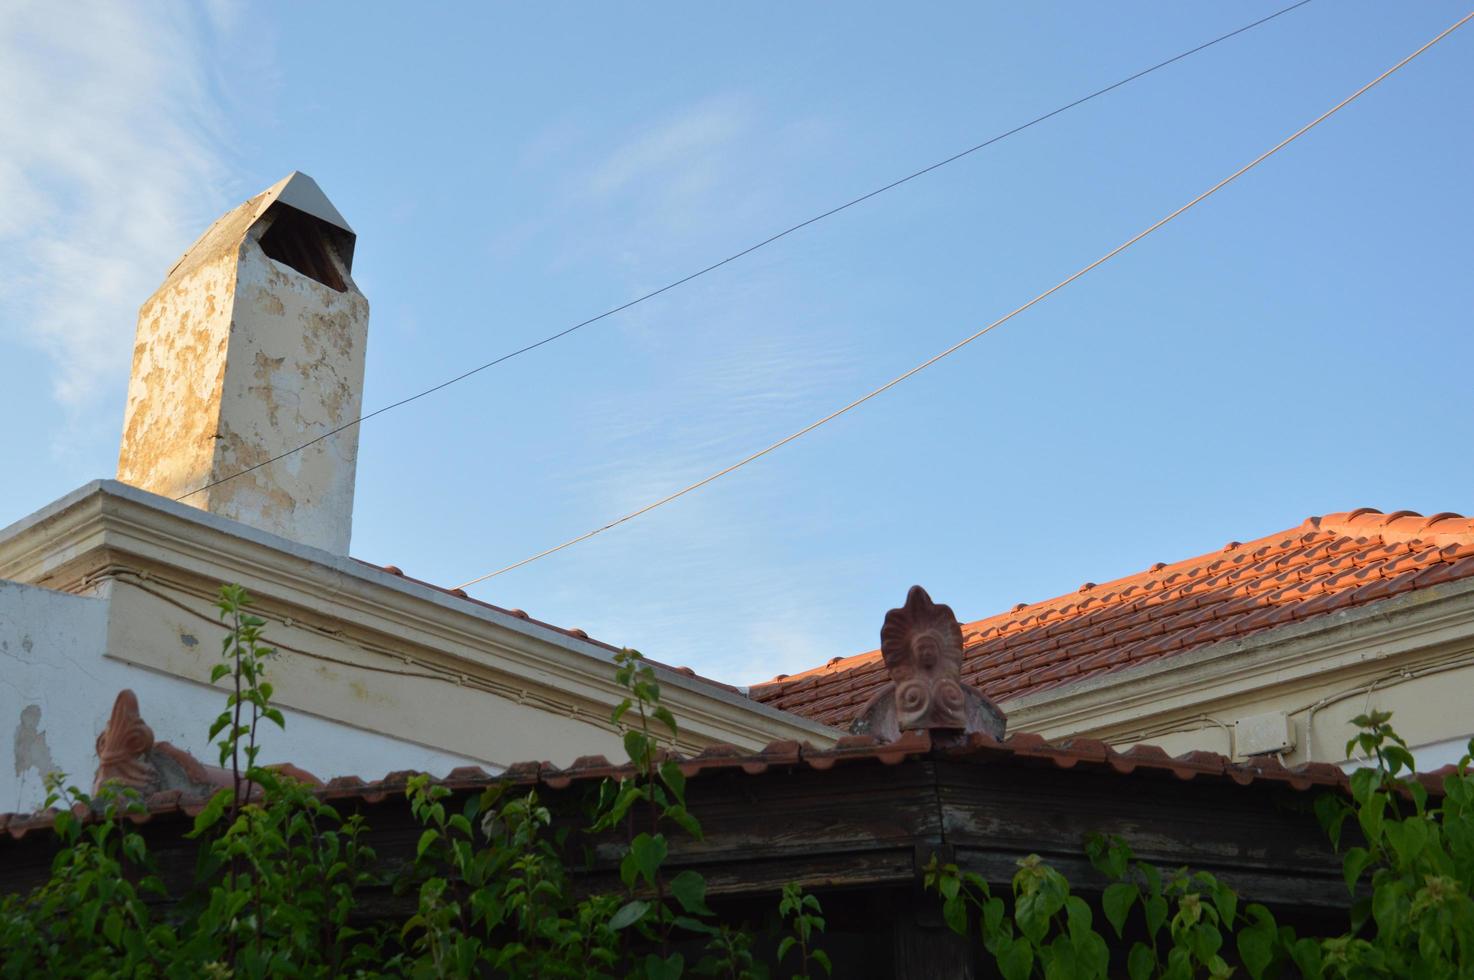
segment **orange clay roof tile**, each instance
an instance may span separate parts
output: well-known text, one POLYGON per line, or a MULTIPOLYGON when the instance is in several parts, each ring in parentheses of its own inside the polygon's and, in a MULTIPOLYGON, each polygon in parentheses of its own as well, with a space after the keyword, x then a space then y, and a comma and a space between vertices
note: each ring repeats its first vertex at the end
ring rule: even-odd
MULTIPOLYGON (((1159 563, 1144 571, 1113 582, 1087 585, 1050 601, 1015 604, 1008 612, 964 625, 964 678, 994 700, 1005 700, 1357 605, 1474 575, 1474 519, 1447 512, 1426 517, 1407 510, 1387 514, 1364 508, 1309 518, 1298 527, 1171 564, 1159 563)), ((876 650, 752 687, 752 698, 836 727, 847 728, 862 704, 888 681, 876 650)))

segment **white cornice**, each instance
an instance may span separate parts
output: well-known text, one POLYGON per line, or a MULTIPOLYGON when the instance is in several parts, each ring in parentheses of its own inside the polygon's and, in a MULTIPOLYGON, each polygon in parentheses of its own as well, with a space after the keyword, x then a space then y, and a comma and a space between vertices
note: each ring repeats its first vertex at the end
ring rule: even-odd
MULTIPOLYGON (((0 577, 70 592, 85 591, 90 580, 121 564, 155 570, 210 595, 219 582, 239 583, 266 603, 285 606, 320 629, 407 639, 442 666, 471 676, 515 682, 536 692, 607 708, 615 703, 610 648, 440 591, 343 556, 332 555, 111 480, 93 482, 0 532, 0 577)), ((796 739, 829 745, 839 733, 824 725, 746 698, 739 693, 675 671, 660 671, 666 701, 688 731, 710 738, 762 743, 774 739, 796 739)))

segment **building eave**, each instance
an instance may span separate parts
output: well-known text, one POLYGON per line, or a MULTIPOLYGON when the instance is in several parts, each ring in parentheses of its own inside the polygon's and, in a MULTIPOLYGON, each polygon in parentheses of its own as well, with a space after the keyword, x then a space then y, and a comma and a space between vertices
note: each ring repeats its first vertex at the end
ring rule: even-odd
MULTIPOLYGON (((559 702, 574 702, 586 711, 606 717, 618 697, 612 681, 612 651, 606 646, 472 601, 343 556, 332 555, 109 479, 90 483, 0 532, 0 577, 71 593, 91 592, 101 580, 118 576, 169 579, 171 585, 207 599, 221 582, 237 583, 263 599, 263 607, 363 637, 390 636, 407 640, 417 656, 430 658, 437 668, 559 702)), ((824 725, 746 698, 736 691, 663 667, 659 672, 666 703, 694 739, 759 746, 777 738, 831 745, 840 733, 824 725)), ((161 669, 147 651, 138 654, 142 665, 161 669)))

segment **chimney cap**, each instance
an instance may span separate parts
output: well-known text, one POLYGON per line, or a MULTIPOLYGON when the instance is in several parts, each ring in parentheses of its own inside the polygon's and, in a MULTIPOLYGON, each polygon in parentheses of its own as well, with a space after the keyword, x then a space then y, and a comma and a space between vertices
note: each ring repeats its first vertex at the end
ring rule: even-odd
POLYGON ((226 250, 234 250, 252 225, 274 207, 279 205, 304 215, 323 226, 322 230, 335 244, 346 270, 351 274, 356 238, 356 234, 321 189, 315 180, 301 171, 293 171, 264 191, 252 197, 220 217, 191 244, 173 265, 160 288, 164 290, 175 277, 186 273, 201 262, 226 250))
POLYGON ((273 203, 284 204, 317 218, 351 235, 357 235, 321 189, 314 179, 300 171, 294 171, 265 191, 257 213, 262 213, 273 203))

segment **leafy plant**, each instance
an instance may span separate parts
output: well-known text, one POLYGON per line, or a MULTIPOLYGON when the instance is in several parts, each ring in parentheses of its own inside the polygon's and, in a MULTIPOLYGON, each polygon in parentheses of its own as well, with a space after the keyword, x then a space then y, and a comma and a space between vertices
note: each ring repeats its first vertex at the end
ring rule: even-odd
POLYGON ((1021 980, 1030 976, 1095 978, 1106 976, 1110 950, 1094 927, 1091 907, 1072 892, 1065 876, 1042 862, 1036 854, 1020 859, 1012 883, 1011 915, 1003 898, 992 894, 985 880, 975 873, 961 872, 955 864, 941 865, 934 855, 924 872, 924 885, 942 896, 944 920, 957 933, 967 936, 970 922, 978 922, 984 944, 1006 980, 1021 980))
MULTIPOLYGON (((1352 720, 1361 730, 1346 746, 1376 759, 1376 767, 1357 770, 1351 777, 1351 800, 1328 793, 1316 802, 1317 815, 1338 850, 1345 825, 1351 821, 1365 841, 1344 851, 1344 875, 1353 900, 1349 930, 1333 937, 1299 937, 1260 903, 1240 904, 1237 894, 1211 874, 1183 869, 1168 873, 1137 859, 1122 839, 1092 834, 1084 848, 1095 869, 1109 881, 1098 900, 1119 949, 1133 935, 1123 964, 1132 980, 1148 978, 1229 977, 1234 971, 1230 956, 1254 979, 1297 973, 1304 977, 1385 978, 1467 977, 1474 962, 1474 779, 1469 771, 1474 745, 1443 783, 1442 805, 1430 808, 1428 790, 1414 777, 1415 761, 1406 743, 1390 726, 1390 713, 1376 712, 1352 720)), ((1005 979, 1106 977, 1112 945, 1094 926, 1091 906, 1072 893, 1065 878, 1033 855, 1019 861, 1011 903, 992 894, 982 877, 933 858, 925 873, 925 885, 939 894, 948 926, 966 936, 975 924, 1005 979)))
POLYGON ((143 838, 124 823, 124 816, 141 808, 136 791, 104 785, 94 800, 75 786, 65 786, 63 774, 49 775, 46 805, 69 804, 55 814, 55 831, 62 845, 52 864, 51 878, 28 896, 8 895, 0 903, 0 977, 150 975, 172 956, 178 943, 171 928, 154 922, 147 897, 164 895, 163 885, 149 871, 143 838), (78 813, 95 812, 96 818, 83 822, 78 813))
MULTIPOLYGON (((703 834, 688 806, 685 776, 673 751, 678 729, 651 666, 634 650, 615 656, 615 679, 625 693, 612 715, 628 760, 627 774, 597 787, 585 824, 557 818, 538 793, 499 782, 458 802, 450 789, 424 775, 409 779, 405 794, 420 830, 413 860, 391 877, 365 842, 364 818, 327 804, 309 788, 258 762, 260 722, 286 726, 266 674, 274 654, 244 590, 227 585, 217 602, 226 633, 212 679, 229 683, 226 707, 209 731, 232 778, 199 812, 189 836, 200 842, 195 882, 178 894, 169 894, 131 817, 142 807, 135 791, 109 784, 91 796, 57 778, 47 783, 59 847, 48 880, 28 894, 0 897, 0 978, 59 977, 678 977, 689 974, 759 980, 768 974, 754 934, 709 908, 706 881, 690 868, 670 873, 671 843, 703 834), (400 923, 366 912, 364 891, 392 887, 414 906, 400 923), (612 865, 619 885, 602 892, 580 887, 612 865)), ((1316 801, 1317 815, 1342 857, 1352 908, 1346 930, 1334 936, 1299 937, 1262 905, 1245 902, 1211 874, 1183 869, 1166 872, 1138 859, 1119 837, 1091 836, 1083 849, 1106 884, 1090 902, 1035 854, 1020 860, 1007 892, 995 895, 983 877, 933 858, 924 874, 954 932, 978 936, 1004 978, 1225 977, 1240 969, 1250 977, 1437 978, 1469 976, 1474 959, 1474 779, 1467 754, 1435 800, 1414 773, 1414 759, 1384 713, 1370 713, 1347 748, 1376 762, 1352 775, 1350 798, 1329 794, 1316 801)), ((786 934, 765 952, 806 978, 832 973, 832 962, 817 944, 827 928, 818 897, 792 884, 784 887, 776 912, 786 934)))
POLYGON ((780 962, 786 958, 789 952, 796 949, 799 953, 799 973, 795 975, 800 980, 811 980, 813 965, 822 968, 826 975, 832 975, 832 964, 827 954, 813 945, 816 935, 825 931, 826 925, 817 896, 803 892, 799 885, 791 883, 784 886, 778 912, 789 924, 792 933, 779 941, 778 958, 780 962))
MULTIPOLYGON (((1376 761, 1375 767, 1359 769, 1351 777, 1351 801, 1329 796, 1317 802, 1317 815, 1338 849, 1348 820, 1352 819, 1364 842, 1344 850, 1345 883, 1354 896, 1348 933, 1320 943, 1319 964, 1327 975, 1337 977, 1451 977, 1468 975, 1474 960, 1474 786, 1470 771, 1474 738, 1454 771, 1443 780, 1441 803, 1430 807, 1428 789, 1415 777, 1416 763, 1405 741, 1391 728, 1389 712, 1372 712, 1352 720, 1360 730, 1347 744, 1347 755, 1357 750, 1376 761)), ((1305 958, 1308 965, 1314 963, 1308 948, 1305 958)))

